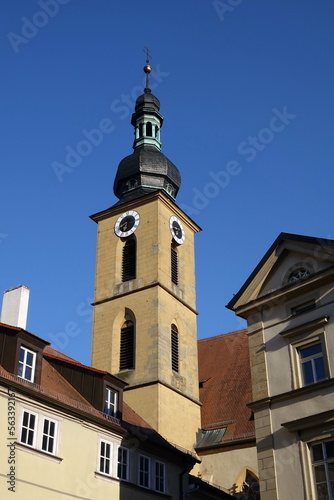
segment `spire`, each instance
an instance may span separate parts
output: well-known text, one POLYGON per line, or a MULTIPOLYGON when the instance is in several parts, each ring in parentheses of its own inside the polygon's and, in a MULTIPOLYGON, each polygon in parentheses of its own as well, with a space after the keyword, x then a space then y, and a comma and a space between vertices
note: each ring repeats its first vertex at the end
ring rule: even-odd
POLYGON ((163 122, 163 116, 159 113, 160 107, 160 102, 151 92, 149 85, 149 76, 152 70, 152 68, 148 59, 153 57, 149 54, 149 50, 146 46, 144 50, 146 54, 146 64, 143 69, 143 70, 146 75, 146 86, 142 95, 137 98, 135 106, 135 111, 132 117, 131 123, 135 128, 135 138, 133 146, 134 150, 137 147, 145 144, 154 146, 161 151, 160 132, 163 122))
POLYGON ((152 69, 151 65, 149 63, 149 59, 152 59, 152 56, 150 55, 150 51, 146 45, 145 48, 143 50, 146 54, 146 64, 143 69, 146 75, 146 86, 144 90, 145 93, 150 93, 151 91, 150 87, 149 86, 149 74, 151 73, 152 69))
POLYGON ((135 104, 135 110, 132 116, 131 123, 135 129, 135 137, 133 145, 134 153, 126 157, 119 164, 114 183, 114 193, 122 203, 157 190, 164 191, 171 199, 175 199, 181 183, 181 177, 178 169, 161 151, 160 132, 163 122, 163 117, 160 113, 160 102, 151 92, 149 78, 152 68, 149 62, 150 57, 149 49, 145 46, 146 64, 143 69, 146 76, 146 84, 143 94, 138 97, 135 104))

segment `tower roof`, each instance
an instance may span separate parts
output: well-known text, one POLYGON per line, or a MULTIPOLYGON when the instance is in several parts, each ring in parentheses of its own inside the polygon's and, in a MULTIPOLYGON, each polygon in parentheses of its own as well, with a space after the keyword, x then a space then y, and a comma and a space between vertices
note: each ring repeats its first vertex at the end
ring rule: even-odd
POLYGON ((114 193, 119 199, 121 203, 143 196, 153 191, 159 190, 163 191, 174 201, 177 195, 181 182, 181 177, 178 169, 161 151, 160 132, 163 122, 163 117, 160 113, 160 101, 151 92, 149 85, 149 75, 152 69, 147 63, 143 70, 146 74, 146 86, 143 94, 138 97, 135 104, 135 109, 130 123, 135 127, 135 138, 133 146, 134 152, 130 155, 125 157, 119 164, 114 183, 114 193))

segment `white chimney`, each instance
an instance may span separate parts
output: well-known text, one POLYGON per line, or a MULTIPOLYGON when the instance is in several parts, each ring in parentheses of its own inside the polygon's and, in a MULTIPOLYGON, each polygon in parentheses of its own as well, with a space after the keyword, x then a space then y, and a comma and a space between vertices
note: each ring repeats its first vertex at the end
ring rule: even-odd
POLYGON ((1 322, 9 325, 26 329, 27 318, 28 308, 30 289, 22 285, 11 289, 4 292, 1 315, 1 322))

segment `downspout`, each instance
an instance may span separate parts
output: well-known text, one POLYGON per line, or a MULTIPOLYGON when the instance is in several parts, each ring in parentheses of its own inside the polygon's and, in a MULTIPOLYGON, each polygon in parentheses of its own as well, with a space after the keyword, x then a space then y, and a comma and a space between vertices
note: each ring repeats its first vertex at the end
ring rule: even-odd
POLYGON ((194 465, 191 460, 187 457, 185 469, 180 473, 179 478, 179 496, 180 500, 184 500, 186 496, 190 493, 189 491, 185 492, 183 490, 183 476, 191 471, 194 465))

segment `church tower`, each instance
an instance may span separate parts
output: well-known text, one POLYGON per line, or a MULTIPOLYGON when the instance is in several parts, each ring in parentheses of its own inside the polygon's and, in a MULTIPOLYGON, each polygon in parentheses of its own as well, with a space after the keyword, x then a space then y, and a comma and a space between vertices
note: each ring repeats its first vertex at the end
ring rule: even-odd
POLYGON ((161 151, 160 132, 164 119, 160 112, 160 102, 151 92, 149 85, 150 64, 145 64, 146 86, 143 94, 137 98, 131 122, 135 129, 134 152, 120 161, 114 183, 114 192, 119 200, 115 205, 90 217, 98 224, 98 231, 92 352, 92 366, 115 374, 128 383, 124 393, 124 400, 161 435, 171 442, 189 450, 193 449, 197 431, 200 426, 200 407, 198 389, 198 375, 194 246, 194 234, 201 229, 174 203, 181 181, 179 170, 161 151))

